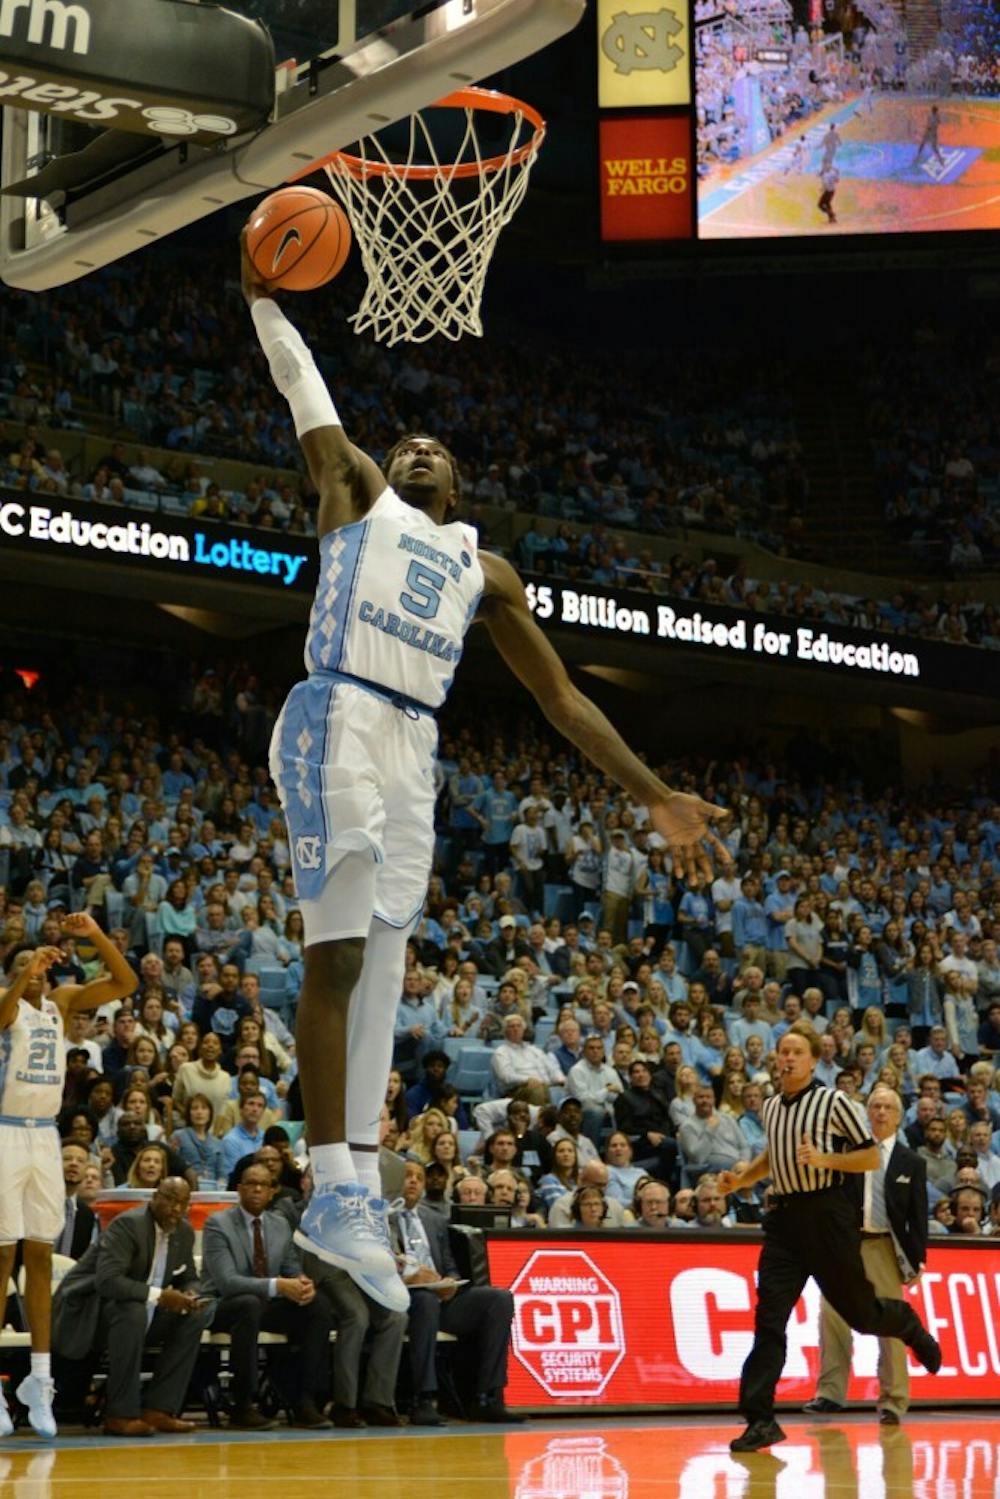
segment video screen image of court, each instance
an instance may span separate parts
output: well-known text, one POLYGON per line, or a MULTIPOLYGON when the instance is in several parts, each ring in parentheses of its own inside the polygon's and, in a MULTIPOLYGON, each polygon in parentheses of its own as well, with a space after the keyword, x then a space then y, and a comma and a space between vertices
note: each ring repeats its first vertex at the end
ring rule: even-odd
POLYGON ((698 220, 700 237, 707 239, 948 231, 994 228, 1000 218, 1000 69, 997 62, 1000 10, 993 2, 902 11, 876 0, 854 16, 853 30, 805 30, 782 0, 750 1, 749 6, 704 20, 698 30, 698 220))

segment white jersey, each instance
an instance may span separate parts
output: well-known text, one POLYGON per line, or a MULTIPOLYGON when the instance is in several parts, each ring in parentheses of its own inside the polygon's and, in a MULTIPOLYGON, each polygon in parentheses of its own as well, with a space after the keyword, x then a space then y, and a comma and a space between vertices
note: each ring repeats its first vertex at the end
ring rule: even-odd
POLYGON ((364 518, 327 534, 320 542, 320 573, 305 646, 305 665, 310 674, 343 673, 407 696, 431 709, 439 707, 446 697, 483 589, 483 572, 477 556, 477 535, 472 526, 458 521, 440 525, 387 488, 364 518))
POLYGON ((0 1033, 0 1116, 54 1120, 61 1108, 65 1073, 65 1048, 62 1016, 57 1006, 50 1000, 43 998, 39 1010, 22 998, 19 1002, 17 1014, 11 1025, 0 1033))

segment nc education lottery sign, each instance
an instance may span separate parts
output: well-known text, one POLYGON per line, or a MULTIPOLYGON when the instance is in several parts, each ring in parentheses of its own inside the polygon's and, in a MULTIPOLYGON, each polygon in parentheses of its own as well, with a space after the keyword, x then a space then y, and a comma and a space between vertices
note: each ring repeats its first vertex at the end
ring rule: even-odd
MULTIPOLYGON (((492 1284, 511 1289, 515 1304, 508 1399, 516 1407, 735 1405, 741 1367, 751 1346, 760 1235, 747 1231, 729 1231, 724 1238, 697 1234, 647 1236, 638 1232, 609 1235, 489 1234, 488 1255, 492 1284)), ((911 1390, 913 1401, 983 1403, 1000 1399, 1000 1264, 993 1242, 932 1242, 927 1269, 917 1286, 905 1292, 943 1349, 943 1367, 933 1379, 910 1359, 911 1390)), ((819 1291, 811 1279, 789 1322, 787 1358, 778 1391, 778 1401, 792 1405, 813 1397, 818 1370, 819 1291)), ((848 1399, 873 1404, 877 1393, 877 1339, 856 1336, 848 1399)))
POLYGON ((150 518, 131 508, 62 501, 54 497, 47 501, 9 498, 0 500, 0 549, 13 546, 68 559, 109 562, 122 561, 226 576, 229 582, 268 581, 281 590, 314 586, 316 544, 304 538, 209 523, 203 526, 189 520, 153 514, 150 518))

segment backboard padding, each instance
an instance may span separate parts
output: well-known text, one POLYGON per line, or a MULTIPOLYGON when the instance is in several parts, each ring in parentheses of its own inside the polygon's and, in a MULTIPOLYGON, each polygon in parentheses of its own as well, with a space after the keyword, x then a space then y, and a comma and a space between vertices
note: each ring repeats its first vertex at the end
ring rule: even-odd
MULTIPOLYGON (((69 202, 57 223, 43 227, 37 200, 0 198, 0 276, 10 285, 37 291, 69 282, 224 206, 272 190, 322 156, 455 90, 518 62, 571 29, 582 16, 587 0, 444 0, 406 15, 343 52, 298 65, 291 84, 279 90, 273 121, 256 135, 225 143, 213 149, 177 146, 69 202)), ((5 110, 3 176, 5 183, 25 176, 32 117, 23 129, 9 117, 23 112, 5 110)), ((378 6, 395 8, 399 0, 358 0, 362 20, 378 13, 378 6)), ((339 0, 338 21, 357 16, 354 0, 339 0)))

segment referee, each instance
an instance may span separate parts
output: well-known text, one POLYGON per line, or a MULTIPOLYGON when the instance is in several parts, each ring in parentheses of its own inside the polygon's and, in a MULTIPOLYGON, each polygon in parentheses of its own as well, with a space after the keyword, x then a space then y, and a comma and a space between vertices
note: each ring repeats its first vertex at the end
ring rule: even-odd
POLYGON ((842 1174, 876 1170, 880 1163, 878 1149, 859 1110, 842 1092, 822 1086, 814 1078, 820 1039, 808 1024, 797 1022, 786 1031, 777 1046, 781 1092, 765 1102, 762 1113, 767 1143, 763 1152, 744 1170, 721 1172, 719 1189, 729 1195, 770 1176, 776 1195, 763 1223, 764 1241, 759 1262, 754 1344, 742 1370, 739 1406, 748 1428, 729 1444, 733 1451, 755 1451, 784 1439, 785 1434, 774 1418, 774 1393, 786 1358, 786 1323, 810 1275, 815 1278, 823 1295, 850 1327, 858 1331, 903 1340, 927 1370, 935 1374, 941 1365, 941 1349, 905 1300, 878 1298, 866 1276, 860 1252, 860 1231, 856 1206, 842 1187, 842 1174))

